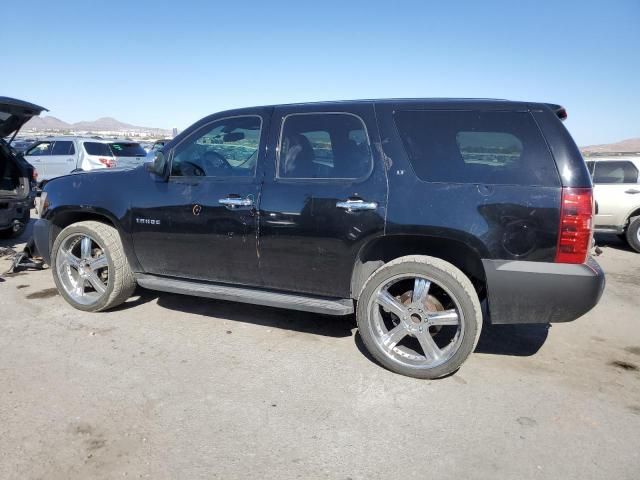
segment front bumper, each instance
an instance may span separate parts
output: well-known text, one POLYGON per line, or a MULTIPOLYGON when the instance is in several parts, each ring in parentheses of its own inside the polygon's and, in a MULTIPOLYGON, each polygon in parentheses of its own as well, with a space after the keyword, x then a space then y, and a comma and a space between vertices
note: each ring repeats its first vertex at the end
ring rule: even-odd
POLYGON ((45 219, 39 219, 34 223, 33 233, 33 237, 36 247, 38 253, 43 259, 46 264, 51 265, 51 254, 50 249, 51 245, 50 241, 51 227, 51 222, 45 219))
POLYGON ((601 298, 605 285, 605 275, 598 263, 591 256, 586 264, 563 264, 542 262, 483 260, 487 283, 489 316, 493 324, 511 324, 568 322, 579 318, 593 308, 601 298))

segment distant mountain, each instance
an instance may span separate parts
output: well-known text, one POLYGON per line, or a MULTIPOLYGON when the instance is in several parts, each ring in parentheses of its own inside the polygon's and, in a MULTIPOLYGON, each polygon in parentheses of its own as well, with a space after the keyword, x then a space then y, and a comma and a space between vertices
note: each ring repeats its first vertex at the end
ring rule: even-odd
POLYGON ((111 130, 115 131, 120 130, 138 130, 142 129, 146 130, 150 128, 143 127, 139 127, 121 122, 111 117, 103 117, 93 121, 83 121, 72 124, 72 128, 78 130, 111 130))
POLYGON ((22 131, 31 130, 36 130, 41 131, 45 130, 72 131, 86 131, 91 132, 108 131, 125 132, 140 131, 153 132, 165 135, 169 135, 171 130, 153 127, 141 127, 125 123, 110 117, 106 117, 100 118, 94 121, 82 121, 70 124, 52 116, 43 116, 39 117, 35 117, 25 124, 22 131))
POLYGON ((45 116, 43 117, 33 117, 30 121, 25 124, 24 129, 51 130, 61 130, 70 129, 71 125, 55 117, 51 116, 45 116))
POLYGON ((631 153, 640 152, 640 138, 631 138, 618 142, 609 144, 585 146, 580 148, 584 154, 598 154, 621 153, 631 153))

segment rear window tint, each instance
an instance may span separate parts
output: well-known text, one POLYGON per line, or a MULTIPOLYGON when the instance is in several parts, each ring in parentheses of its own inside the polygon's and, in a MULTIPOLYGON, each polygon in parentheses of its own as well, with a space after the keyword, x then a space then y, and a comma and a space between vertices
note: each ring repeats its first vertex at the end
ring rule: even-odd
POLYGON ((531 115, 525 112, 443 111, 399 111, 394 113, 394 119, 407 154, 417 177, 429 182, 534 185, 556 186, 560 183, 555 163, 540 132, 531 115))
POLYGON ((113 156, 108 144, 104 143, 94 142, 84 142, 84 148, 87 154, 91 155, 100 156, 112 157, 113 156))
POLYGON ((116 157, 127 157, 146 156, 146 152, 139 143, 131 143, 117 142, 111 144, 111 148, 113 152, 116 157))
POLYGON ((626 161, 602 161, 595 164, 594 183, 599 184, 635 184, 638 180, 638 170, 633 163, 626 161))
POLYGON ((56 141, 54 144, 51 155, 75 155, 75 149, 72 141, 56 141))

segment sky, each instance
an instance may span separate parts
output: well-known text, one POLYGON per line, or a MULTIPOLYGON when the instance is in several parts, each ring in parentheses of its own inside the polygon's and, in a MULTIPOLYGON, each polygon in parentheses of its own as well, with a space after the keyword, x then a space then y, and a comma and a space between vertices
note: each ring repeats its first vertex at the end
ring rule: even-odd
POLYGON ((287 1, 96 1, 53 1, 7 0, 1 8, 0 95, 20 98, 49 108, 50 114, 70 123, 107 116, 135 125, 184 129, 205 115, 229 108, 278 103, 388 97, 486 97, 557 103, 566 106, 569 116, 566 124, 579 145, 606 143, 640 136, 640 0, 576 1, 444 1, 359 0, 287 1))

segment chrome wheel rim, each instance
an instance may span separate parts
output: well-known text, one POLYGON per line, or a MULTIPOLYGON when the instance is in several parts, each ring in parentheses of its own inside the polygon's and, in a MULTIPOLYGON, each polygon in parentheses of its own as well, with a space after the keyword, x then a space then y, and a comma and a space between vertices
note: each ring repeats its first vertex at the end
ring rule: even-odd
POLYGON ((91 305, 99 301, 106 294, 109 277, 109 270, 107 258, 103 248, 93 237, 85 234, 74 234, 63 240, 56 256, 56 270, 58 278, 67 295, 74 301, 83 305, 91 305))
POLYGON ((447 362, 459 349, 464 333, 465 323, 463 314, 458 301, 449 289, 426 276, 409 274, 411 275, 398 275, 382 283, 375 289, 368 306, 369 319, 374 339, 381 351, 392 360, 406 366, 424 369, 434 368, 447 362))

